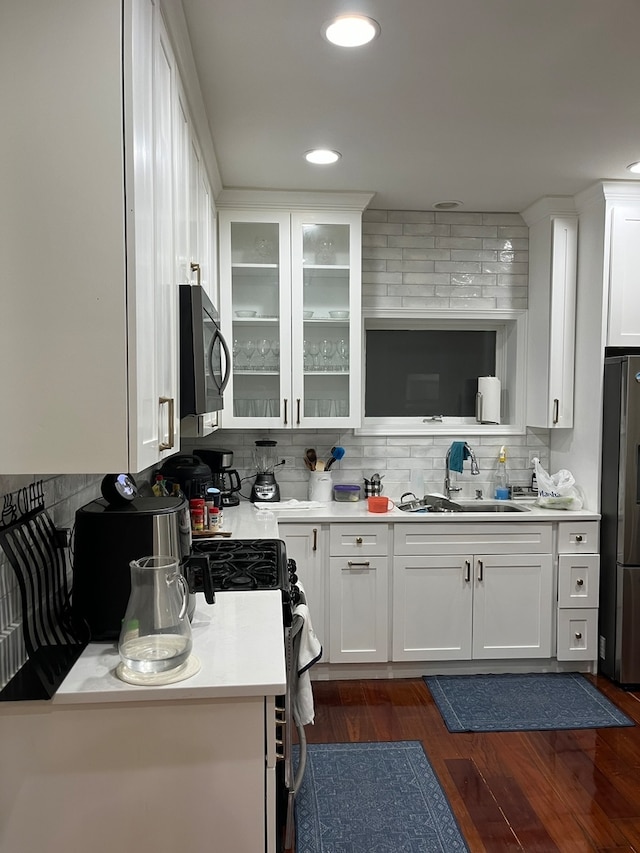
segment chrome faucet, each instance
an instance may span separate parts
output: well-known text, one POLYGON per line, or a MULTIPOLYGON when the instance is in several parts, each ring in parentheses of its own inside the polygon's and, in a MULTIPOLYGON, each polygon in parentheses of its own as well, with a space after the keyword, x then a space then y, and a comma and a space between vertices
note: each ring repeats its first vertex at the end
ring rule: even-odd
MULTIPOLYGON (((462 487, 455 487, 451 485, 450 457, 451 453, 451 446, 446 452, 445 469, 444 492, 446 497, 450 498, 452 492, 457 492, 461 491, 462 487)), ((472 475, 479 475, 479 468, 475 454, 471 447, 465 441, 464 447, 467 455, 470 459, 470 467, 472 475)))

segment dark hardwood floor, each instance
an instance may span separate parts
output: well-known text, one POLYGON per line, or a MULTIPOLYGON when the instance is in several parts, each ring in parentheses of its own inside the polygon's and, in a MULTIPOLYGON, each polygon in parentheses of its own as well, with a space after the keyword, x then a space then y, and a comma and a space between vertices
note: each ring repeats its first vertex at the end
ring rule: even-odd
POLYGON ((603 677, 592 677, 593 683, 637 724, 633 727, 543 732, 450 734, 422 679, 410 679, 313 682, 316 716, 315 725, 306 727, 308 743, 420 740, 444 789, 472 853, 497 853, 522 850, 528 853, 640 851, 640 692, 625 692, 603 677))

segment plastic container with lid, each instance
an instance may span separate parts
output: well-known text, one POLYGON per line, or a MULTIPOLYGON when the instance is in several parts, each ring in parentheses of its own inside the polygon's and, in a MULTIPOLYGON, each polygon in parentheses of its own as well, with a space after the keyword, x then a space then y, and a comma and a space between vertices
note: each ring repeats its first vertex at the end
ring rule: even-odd
POLYGON ((340 502, 354 502, 359 500, 361 489, 359 485, 351 484, 335 484, 333 490, 334 500, 340 502))

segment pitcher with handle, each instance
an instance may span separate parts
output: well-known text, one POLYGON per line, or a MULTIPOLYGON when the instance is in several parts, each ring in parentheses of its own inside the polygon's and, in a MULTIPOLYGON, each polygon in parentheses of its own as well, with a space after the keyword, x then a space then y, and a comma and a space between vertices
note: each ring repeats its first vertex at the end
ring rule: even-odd
POLYGON ((171 556, 150 556, 131 561, 131 592, 121 630, 118 647, 120 657, 124 665, 134 672, 154 674, 176 669, 187 661, 192 649, 191 626, 187 615, 189 594, 188 586, 175 558, 171 556))

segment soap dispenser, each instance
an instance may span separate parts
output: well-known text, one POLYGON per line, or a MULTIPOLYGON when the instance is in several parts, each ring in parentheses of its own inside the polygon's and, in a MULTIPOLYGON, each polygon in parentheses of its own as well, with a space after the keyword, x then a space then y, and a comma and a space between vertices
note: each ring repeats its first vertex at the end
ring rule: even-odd
POLYGON ((507 500, 509 497, 509 480, 506 461, 507 455, 506 447, 502 446, 500 450, 496 475, 496 481, 495 498, 499 500, 507 500))

